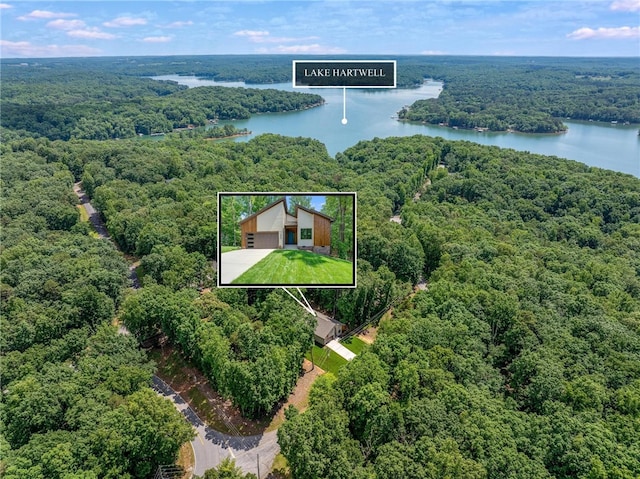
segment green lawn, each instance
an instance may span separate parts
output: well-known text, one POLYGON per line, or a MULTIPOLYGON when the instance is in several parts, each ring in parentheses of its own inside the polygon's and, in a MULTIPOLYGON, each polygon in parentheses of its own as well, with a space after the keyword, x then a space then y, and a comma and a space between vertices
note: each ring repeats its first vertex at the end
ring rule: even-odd
POLYGON ((240 246, 221 246, 221 252, 223 253, 231 251, 240 249, 240 246))
POLYGON ((357 355, 361 353, 368 345, 367 343, 356 337, 351 337, 346 340, 340 341, 342 345, 357 355))
POLYGON ((352 284, 354 280, 353 263, 348 261, 301 250, 275 250, 247 271, 234 280, 231 284, 352 284))
MULTIPOLYGON (((340 367, 347 363, 347 360, 328 348, 321 348, 316 345, 312 346, 313 354, 313 361, 315 365, 324 370, 332 373, 336 375, 340 367)), ((311 349, 304 356, 309 360, 311 360, 311 349)))

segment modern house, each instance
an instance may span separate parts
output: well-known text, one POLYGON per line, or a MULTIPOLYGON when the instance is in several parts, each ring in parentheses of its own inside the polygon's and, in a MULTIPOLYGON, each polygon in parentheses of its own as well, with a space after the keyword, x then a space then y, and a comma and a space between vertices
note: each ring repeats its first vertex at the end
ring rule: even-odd
POLYGON ((293 216, 287 212, 286 199, 283 198, 266 206, 257 212, 240 221, 241 235, 241 247, 251 249, 262 249, 267 248, 272 249, 293 248, 309 250, 319 253, 330 254, 331 226, 333 219, 326 215, 312 209, 297 205, 293 216))
POLYGON ((314 333, 315 342, 323 346, 330 342, 331 340, 336 339, 342 334, 345 328, 345 325, 333 320, 327 316, 320 312, 316 311, 317 324, 314 333))

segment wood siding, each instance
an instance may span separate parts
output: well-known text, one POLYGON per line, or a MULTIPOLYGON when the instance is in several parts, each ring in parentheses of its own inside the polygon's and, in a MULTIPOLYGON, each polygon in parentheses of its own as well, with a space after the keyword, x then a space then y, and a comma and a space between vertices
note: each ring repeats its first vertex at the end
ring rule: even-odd
POLYGON ((314 242, 314 246, 330 246, 331 240, 331 224, 330 220, 318 215, 314 215, 314 230, 313 234, 314 242))
POLYGON ((255 232, 257 229, 257 217, 253 217, 244 223, 241 224, 241 248, 247 248, 246 239, 246 233, 251 232, 255 232))

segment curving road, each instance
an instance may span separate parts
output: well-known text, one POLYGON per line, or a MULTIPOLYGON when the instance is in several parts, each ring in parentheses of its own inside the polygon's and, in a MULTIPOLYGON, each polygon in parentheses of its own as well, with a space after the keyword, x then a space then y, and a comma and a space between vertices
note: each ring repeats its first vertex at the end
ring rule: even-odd
MULTIPOLYGON (((249 436, 233 436, 224 434, 209 427, 203 422, 180 395, 161 379, 153 375, 153 389, 160 395, 172 401, 175 406, 195 429, 197 435, 191 443, 196 461, 192 473, 202 476, 206 470, 218 466, 221 461, 228 456, 235 458, 237 464, 245 473, 249 472, 255 474, 261 479, 268 475, 275 457, 279 452, 279 448, 276 431, 268 432, 261 435, 249 436)), ((74 184, 73 189, 79 200, 81 205, 87 213, 90 221, 100 238, 110 241, 117 247, 110 236, 107 229, 98 212, 91 204, 86 194, 81 188, 80 182, 74 184)), ((137 290, 140 286, 135 268, 132 264, 129 268, 132 287, 137 290)), ((120 334, 130 334, 122 325, 120 329, 120 334)))
POLYGON ((241 467, 244 472, 248 472, 258 475, 258 457, 260 461, 259 477, 264 478, 268 473, 275 457, 279 451, 279 446, 277 442, 277 432, 273 431, 253 436, 230 436, 217 431, 209 427, 202 421, 181 396, 159 377, 153 376, 153 388, 162 396, 172 401, 177 408, 195 428, 197 435, 192 444, 195 456, 195 465, 193 473, 201 475, 208 469, 217 466, 222 460, 228 456, 235 458, 237 466, 241 467))

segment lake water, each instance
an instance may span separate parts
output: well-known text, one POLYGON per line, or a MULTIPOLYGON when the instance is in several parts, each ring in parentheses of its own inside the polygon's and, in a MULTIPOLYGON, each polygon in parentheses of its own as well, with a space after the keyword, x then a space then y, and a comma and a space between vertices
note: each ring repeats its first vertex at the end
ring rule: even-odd
MULTIPOLYGON (((478 132, 471 130, 456 130, 440 126, 401 122, 396 119, 397 112, 405 105, 411 105, 415 100, 438 97, 442 87, 441 82, 427 81, 422 87, 415 89, 393 89, 381 90, 347 89, 345 104, 342 89, 295 89, 295 91, 315 93, 326 99, 326 105, 299 112, 254 115, 250 119, 220 123, 230 123, 239 128, 246 128, 253 133, 235 140, 244 141, 263 133, 274 133, 295 137, 299 136, 315 138, 325 144, 330 155, 343 151, 361 141, 376 137, 407 136, 418 134, 441 137, 452 140, 466 140, 484 144, 576 160, 589 165, 631 174, 640 177, 640 138, 638 134, 638 125, 614 125, 602 123, 565 120, 568 132, 551 135, 496 132, 478 132), (342 122, 345 107, 347 123, 342 122)), ((262 89, 271 88, 294 91, 290 82, 266 85, 246 85, 242 82, 219 82, 175 75, 152 77, 158 80, 171 80, 190 87, 201 86, 237 86, 262 89)))

